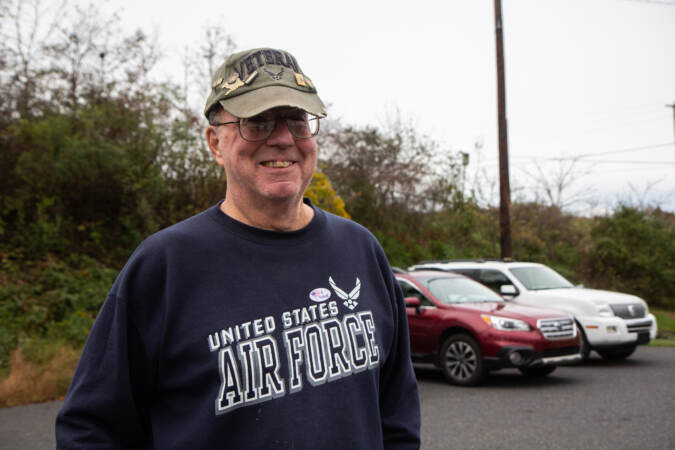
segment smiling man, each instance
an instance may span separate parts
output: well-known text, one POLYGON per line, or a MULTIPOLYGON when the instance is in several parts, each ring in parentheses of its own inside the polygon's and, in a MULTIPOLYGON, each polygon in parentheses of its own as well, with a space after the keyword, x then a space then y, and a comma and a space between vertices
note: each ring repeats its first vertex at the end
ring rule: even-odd
POLYGON ((420 416, 417 386, 410 360, 405 305, 383 251, 372 234, 358 224, 323 211, 302 198, 316 168, 319 120, 327 115, 313 83, 290 53, 273 49, 255 49, 232 55, 216 72, 204 111, 209 123, 205 134, 211 153, 227 174, 225 199, 200 214, 150 236, 136 250, 118 276, 94 324, 56 424, 57 448, 262 449, 415 449, 420 447, 420 416))

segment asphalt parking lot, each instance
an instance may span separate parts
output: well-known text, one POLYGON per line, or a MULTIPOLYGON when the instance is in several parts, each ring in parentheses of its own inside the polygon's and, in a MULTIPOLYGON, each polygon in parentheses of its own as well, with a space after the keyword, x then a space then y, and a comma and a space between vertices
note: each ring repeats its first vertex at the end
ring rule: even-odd
MULTIPOLYGON (((508 449, 521 448, 544 449, 675 449, 675 348, 641 347, 629 359, 622 362, 608 363, 593 355, 589 363, 583 366, 561 367, 545 379, 527 379, 514 369, 493 373, 481 387, 461 388, 446 384, 440 372, 428 366, 416 366, 421 396, 423 449, 433 450, 460 449, 508 449)), ((0 410, 0 449, 16 450, 54 449, 53 423, 60 401, 0 410)))
POLYGON ((416 370, 421 393, 423 449, 436 450, 456 448, 460 449, 507 449, 522 448, 547 449, 675 449, 675 348, 641 347, 629 359, 619 362, 606 362, 593 353, 590 362, 583 366, 560 367, 545 379, 528 379, 515 370, 500 371, 491 375, 482 386, 475 388, 461 388, 447 385, 439 371, 418 366, 416 370))

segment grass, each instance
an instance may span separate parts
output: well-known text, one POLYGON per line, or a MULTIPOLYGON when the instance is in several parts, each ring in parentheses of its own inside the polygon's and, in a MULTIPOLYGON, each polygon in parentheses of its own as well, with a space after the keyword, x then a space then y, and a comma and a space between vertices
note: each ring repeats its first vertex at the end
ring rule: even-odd
POLYGON ((675 347, 675 312, 656 309, 650 309, 650 311, 656 318, 658 326, 658 334, 657 339, 651 341, 649 345, 654 346, 675 347))
POLYGON ((675 334, 675 311, 670 311, 655 309, 650 309, 650 311, 656 318, 658 323, 659 331, 671 334, 675 334))
POLYGON ((0 408, 16 406, 25 404, 42 402, 62 398, 66 391, 80 355, 78 351, 67 345, 54 347, 54 351, 49 359, 43 362, 33 362, 25 358, 20 348, 13 352, 11 358, 11 369, 8 376, 0 381, 0 408))
POLYGON ((675 347, 675 338, 671 337, 672 338, 658 338, 654 340, 649 343, 649 346, 664 347, 675 347))

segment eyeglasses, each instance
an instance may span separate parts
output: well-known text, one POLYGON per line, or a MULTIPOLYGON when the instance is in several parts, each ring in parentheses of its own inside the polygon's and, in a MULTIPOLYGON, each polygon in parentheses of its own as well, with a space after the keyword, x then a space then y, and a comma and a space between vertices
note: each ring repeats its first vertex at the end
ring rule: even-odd
POLYGON ((220 126, 232 124, 238 124, 240 136, 245 140, 251 142, 255 142, 264 141, 270 137, 276 127, 278 120, 283 120, 292 136, 297 139, 307 139, 316 136, 319 131, 319 117, 304 112, 301 114, 286 116, 256 116, 249 118, 243 118, 236 121, 223 122, 219 123, 212 123, 211 126, 220 126))

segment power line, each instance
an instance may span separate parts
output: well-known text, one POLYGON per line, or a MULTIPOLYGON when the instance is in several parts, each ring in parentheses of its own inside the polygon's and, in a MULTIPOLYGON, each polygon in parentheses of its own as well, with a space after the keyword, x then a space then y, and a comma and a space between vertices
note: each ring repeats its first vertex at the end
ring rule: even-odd
POLYGON ((661 0, 625 0, 623 1, 628 1, 640 3, 663 4, 661 5, 664 5, 675 6, 675 3, 661 0))
POLYGON ((588 153, 579 155, 578 157, 595 156, 610 154, 624 153, 629 152, 657 148, 670 146, 675 144, 675 142, 668 142, 668 143, 652 145, 650 146, 646 146, 630 148, 616 150, 596 153, 588 153))
POLYGON ((597 174, 605 174, 624 173, 629 171, 631 172, 644 171, 648 171, 653 172, 658 169, 651 167, 635 167, 631 168, 619 168, 611 170, 596 170, 594 169, 592 173, 597 174))
POLYGON ((617 164, 648 164, 669 165, 675 165, 675 162, 671 161, 636 161, 614 160, 590 160, 586 159, 586 160, 580 162, 602 163, 617 164))
POLYGON ((580 163, 592 163, 596 164, 600 163, 619 164, 642 164, 665 165, 675 165, 675 162, 671 161, 643 161, 645 160, 638 161, 616 160, 590 159, 577 160, 577 158, 563 158, 550 157, 546 158, 535 158, 536 160, 545 161, 572 161, 576 160, 580 163))
POLYGON ((631 152, 658 148, 672 146, 675 142, 667 142, 669 143, 658 144, 646 146, 627 148, 601 152, 591 153, 587 153, 565 157, 543 157, 532 155, 515 155, 511 158, 532 158, 544 160, 573 160, 578 159, 585 158, 589 156, 597 156, 631 152))
MULTIPOLYGON (((586 159, 582 160, 576 160, 580 163, 607 164, 641 164, 675 166, 675 162, 671 161, 643 161, 645 160, 638 161, 616 160, 590 159, 586 159)), ((548 158, 535 158, 536 160, 543 161, 573 161, 577 158, 560 158, 550 157, 548 158)))

